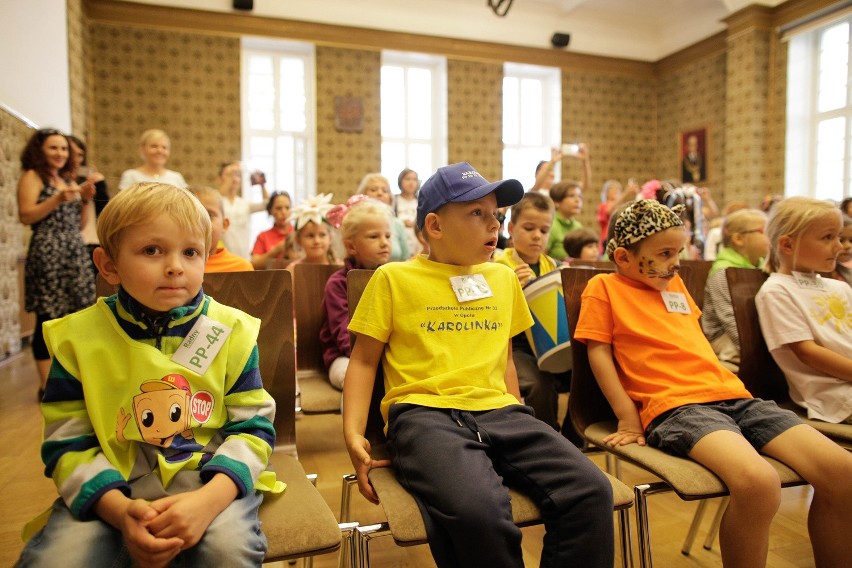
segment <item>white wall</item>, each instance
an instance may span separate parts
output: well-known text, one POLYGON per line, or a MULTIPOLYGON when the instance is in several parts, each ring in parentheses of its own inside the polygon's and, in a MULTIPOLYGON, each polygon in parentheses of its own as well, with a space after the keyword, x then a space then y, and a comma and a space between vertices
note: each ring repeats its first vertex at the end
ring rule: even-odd
POLYGON ((39 127, 53 127, 70 132, 71 125, 66 0, 1 0, 0 5, 0 17, 6 24, 0 38, 0 52, 3 61, 0 79, 0 102, 10 110, 24 117, 39 127))

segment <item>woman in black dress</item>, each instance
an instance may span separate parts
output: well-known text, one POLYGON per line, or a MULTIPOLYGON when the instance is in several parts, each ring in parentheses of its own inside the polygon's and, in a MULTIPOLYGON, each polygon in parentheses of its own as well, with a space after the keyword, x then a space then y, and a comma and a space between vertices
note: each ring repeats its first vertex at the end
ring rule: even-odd
POLYGON ((32 341, 33 353, 41 379, 40 396, 51 364, 42 333, 42 322, 66 315, 93 304, 95 300, 95 284, 80 231, 84 220, 84 203, 92 199, 95 187, 89 182, 80 187, 72 178, 73 167, 69 159, 69 140, 63 133, 52 129, 40 129, 33 134, 21 154, 22 172, 18 185, 19 218, 22 223, 33 226, 25 269, 25 308, 37 315, 36 326, 32 341))

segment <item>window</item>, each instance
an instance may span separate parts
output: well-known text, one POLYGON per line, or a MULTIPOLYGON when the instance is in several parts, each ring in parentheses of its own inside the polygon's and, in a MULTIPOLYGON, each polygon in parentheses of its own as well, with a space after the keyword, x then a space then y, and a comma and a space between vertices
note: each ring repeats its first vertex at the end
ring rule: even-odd
MULTIPOLYGON (((265 172, 268 190, 285 190, 290 194, 294 205, 316 193, 315 141, 314 54, 311 44, 252 38, 244 38, 242 45, 242 147, 244 175, 247 179, 250 171, 257 169, 265 172)), ((256 214, 252 219, 252 243, 258 233, 269 226, 268 220, 256 214)), ((251 198, 256 201, 261 198, 259 189, 254 186, 251 198)))
POLYGON ((384 51, 382 55, 381 80, 381 173, 390 180, 393 193, 400 192, 395 181, 403 168, 414 169, 423 181, 447 161, 447 141, 446 62, 444 58, 419 54, 384 51))
POLYGON ((793 36, 789 44, 786 158, 786 195, 806 195, 821 199, 841 200, 851 195, 850 178, 852 166, 852 91, 850 87, 850 58, 852 26, 852 16, 848 15, 842 19, 793 36))
POLYGON ((518 179, 527 189, 534 184, 536 166, 541 160, 550 160, 551 148, 560 146, 561 134, 561 97, 560 70, 555 68, 505 63, 504 67, 503 96, 503 177, 518 179))

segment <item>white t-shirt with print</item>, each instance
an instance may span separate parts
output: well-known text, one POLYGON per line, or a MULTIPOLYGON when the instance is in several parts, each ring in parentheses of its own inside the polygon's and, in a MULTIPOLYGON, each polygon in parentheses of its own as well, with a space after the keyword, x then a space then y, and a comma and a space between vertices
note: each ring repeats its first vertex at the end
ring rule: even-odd
POLYGON ((795 276, 772 273, 755 298, 763 335, 773 357, 786 376, 791 400, 808 410, 808 417, 834 423, 842 422, 852 414, 852 383, 830 376, 803 363, 790 349, 788 344, 808 340, 848 358, 852 356, 852 286, 836 280, 818 277, 803 287, 795 276))

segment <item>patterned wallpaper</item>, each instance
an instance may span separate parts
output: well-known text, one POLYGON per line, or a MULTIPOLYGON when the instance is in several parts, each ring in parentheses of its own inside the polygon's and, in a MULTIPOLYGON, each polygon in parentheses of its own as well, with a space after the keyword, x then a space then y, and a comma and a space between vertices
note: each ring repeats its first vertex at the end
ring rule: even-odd
POLYGON ((89 137, 90 151, 98 168, 106 175, 109 188, 114 192, 123 170, 141 165, 138 149, 139 135, 148 128, 160 128, 167 132, 171 140, 171 156, 167 166, 182 173, 188 183, 215 184, 219 163, 241 155, 240 83, 240 43, 239 38, 124 27, 97 23, 91 27, 89 48, 92 64, 92 99, 89 107, 94 128, 89 137))
MULTIPOLYGON (((786 69, 786 48, 770 31, 742 26, 727 38, 727 51, 700 54, 675 68, 669 66, 656 77, 622 76, 607 67, 597 71, 562 69, 564 140, 588 142, 592 158, 592 183, 587 192, 582 222, 593 227, 599 189, 604 180, 678 176, 679 131, 707 126, 709 137, 709 184, 718 203, 741 197, 756 205, 765 193, 783 187, 786 69)), ((114 191, 122 170, 139 165, 138 136, 147 128, 163 128, 172 138, 171 168, 182 172, 190 183, 214 184, 219 162, 241 155, 239 38, 199 32, 176 32, 88 20, 79 0, 67 0, 72 126, 89 141, 91 155, 114 191)), ((316 46, 318 191, 334 193, 337 202, 352 194, 364 173, 377 170, 380 162, 380 51, 316 46), (364 129, 357 133, 339 133, 334 127, 334 98, 338 96, 362 97, 364 104, 364 129)), ((501 175, 501 62, 448 60, 449 161, 470 160, 486 177, 496 179, 501 175)), ((18 155, 27 137, 25 125, 0 112, 0 311, 0 354, 19 349, 15 260, 22 249, 25 231, 17 221, 15 190, 19 165, 18 155)), ((563 178, 579 178, 581 173, 576 159, 563 162, 563 178)))
POLYGON ((316 46, 317 103, 317 193, 334 193, 334 202, 341 202, 354 193, 365 174, 379 171, 381 160, 381 134, 379 93, 380 85, 380 52, 316 46), (335 125, 335 100, 337 96, 363 98, 363 128, 362 132, 337 132, 335 125))
POLYGON ((0 361, 7 355, 19 352, 21 348, 20 329, 20 310, 17 259, 24 251, 24 227, 19 223, 17 201, 17 184, 20 173, 20 154, 32 132, 24 123, 0 108, 0 361))
MULTIPOLYGON (((655 149, 654 133, 656 94, 655 82, 651 79, 644 80, 631 77, 562 70, 562 137, 564 142, 584 142, 589 147, 592 170, 591 186, 584 193, 584 207, 579 219, 584 226, 597 229, 595 213, 600 200, 600 189, 607 179, 618 179, 624 185, 631 176, 643 180, 650 178, 655 172, 653 157, 655 149)), ((562 162, 562 179, 582 180, 581 162, 572 158, 564 158, 562 162)))
POLYGON ((447 60, 448 102, 448 163, 466 161, 473 165, 487 180, 497 180, 502 178, 502 92, 503 70, 502 64, 454 60, 447 60))
POLYGON ((720 53, 702 58, 660 77, 658 81, 657 131, 656 142, 656 175, 661 179, 680 178, 680 132, 702 128, 707 128, 708 142, 706 161, 708 185, 715 199, 728 198, 725 194, 726 94, 726 77, 727 69, 725 53, 720 53))
POLYGON ((88 137, 87 111, 88 107, 89 62, 86 56, 86 49, 88 42, 88 28, 81 4, 81 0, 67 0, 68 46, 71 118, 72 132, 85 141, 88 137))
POLYGON ((725 194, 726 199, 745 199, 756 204, 753 198, 765 193, 767 175, 769 170, 767 129, 769 110, 766 104, 769 91, 769 36, 770 32, 763 30, 750 30, 728 39, 728 70, 726 92, 726 142, 730 151, 725 154, 725 184, 729 191, 725 194))

